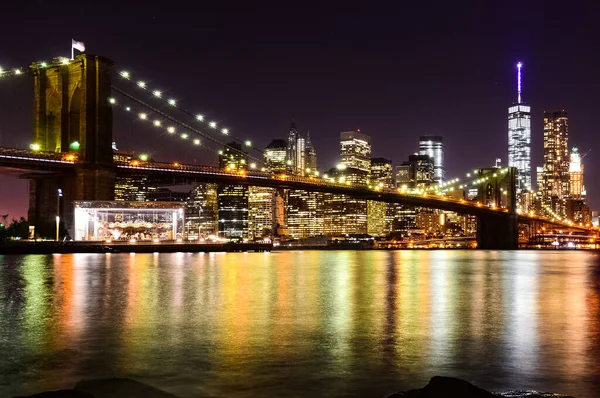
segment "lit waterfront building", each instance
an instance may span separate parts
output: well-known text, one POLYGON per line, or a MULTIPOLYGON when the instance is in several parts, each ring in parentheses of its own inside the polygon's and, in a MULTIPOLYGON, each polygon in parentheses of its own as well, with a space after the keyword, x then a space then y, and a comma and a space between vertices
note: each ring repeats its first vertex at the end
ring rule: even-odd
POLYGON ((430 210, 432 211, 422 212, 416 214, 415 223, 417 228, 422 230, 426 233, 440 233, 444 232, 445 218, 446 215, 443 212, 435 210, 430 210))
POLYGON ((433 160, 433 174, 432 181, 436 183, 444 182, 446 176, 444 162, 444 156, 443 137, 439 136, 421 136, 419 139, 419 155, 427 155, 433 160))
POLYGON ((280 172, 284 172, 286 170, 287 150, 287 144, 285 140, 279 139, 274 139, 265 149, 264 153, 265 165, 268 171, 276 173, 280 172))
MULTIPOLYGON (((367 234, 367 201, 353 198, 344 195, 327 193, 322 193, 323 203, 324 234, 334 236, 342 234, 367 234)), ((343 165, 339 166, 328 171, 328 176, 333 178, 338 182, 344 183, 349 182, 351 177, 362 176, 366 182, 368 174, 364 171, 347 167, 343 165)))
MULTIPOLYGON (((369 235, 378 236, 386 235, 390 230, 391 221, 388 212, 389 205, 385 202, 373 201, 367 201, 367 232, 369 235)), ((391 160, 383 158, 372 158, 371 162, 370 185, 379 189, 388 189, 393 188, 393 169, 391 160)))
POLYGON ((214 235, 218 233, 218 219, 217 184, 202 183, 195 187, 191 192, 186 204, 185 215, 186 215, 185 232, 188 238, 205 238, 210 235, 214 235))
POLYGON ((289 235, 295 239, 301 239, 323 234, 323 217, 322 194, 317 192, 310 192, 302 190, 286 190, 285 204, 287 217, 286 227, 287 226, 289 235))
POLYGON ((517 168, 517 195, 524 191, 531 191, 532 184, 531 173, 531 110, 530 106, 524 105, 521 100, 521 69, 522 65, 519 61, 517 65, 518 70, 517 87, 517 103, 508 108, 508 166, 517 168))
MULTIPOLYGON (((218 198, 218 226, 219 236, 234 241, 243 241, 248 239, 248 187, 241 185, 220 185, 217 192, 218 198)), ((232 142, 226 145, 219 157, 219 167, 232 171, 242 171, 246 169, 248 155, 242 149, 241 145, 236 142, 232 142)))
POLYGON ((274 203, 275 190, 273 188, 250 186, 248 189, 248 234, 250 240, 261 240, 265 237, 271 237, 273 234, 274 203))
POLYGON ((570 160, 568 148, 568 121, 567 112, 563 110, 564 111, 544 112, 544 167, 542 196, 544 204, 551 207, 553 211, 563 218, 565 215, 564 200, 569 196, 569 166, 570 160))
POLYGON ((581 156, 579 152, 577 147, 573 147, 570 155, 569 176, 569 196, 572 198, 580 198, 586 195, 584 184, 584 167, 581 161, 581 156))

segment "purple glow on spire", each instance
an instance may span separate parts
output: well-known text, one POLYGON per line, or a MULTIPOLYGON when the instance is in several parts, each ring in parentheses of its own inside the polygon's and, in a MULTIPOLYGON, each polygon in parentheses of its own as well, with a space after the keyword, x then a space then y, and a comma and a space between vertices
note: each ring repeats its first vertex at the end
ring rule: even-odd
POLYGON ((521 102, 521 71, 522 63, 520 62, 519 61, 517 65, 518 71, 518 104, 522 103, 521 102))

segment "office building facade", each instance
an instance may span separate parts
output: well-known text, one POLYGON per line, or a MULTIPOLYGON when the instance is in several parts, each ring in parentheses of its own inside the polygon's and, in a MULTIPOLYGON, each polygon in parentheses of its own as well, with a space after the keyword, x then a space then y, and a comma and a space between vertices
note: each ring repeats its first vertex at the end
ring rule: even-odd
POLYGON ((273 236, 274 200, 275 191, 274 188, 250 186, 248 189, 248 236, 249 240, 262 240, 273 236))
POLYGON ((554 212, 562 217, 565 215, 564 200, 569 194, 569 182, 570 176, 569 172, 570 160, 568 148, 568 139, 569 133, 567 112, 563 110, 564 111, 544 112, 544 134, 543 138, 544 148, 544 165, 542 198, 544 203, 552 208, 554 212))
POLYGON ((278 173, 286 171, 287 167, 286 163, 287 159, 288 144, 285 140, 279 139, 274 139, 265 149, 264 154, 265 166, 267 171, 271 172, 278 173))
POLYGON ((340 146, 341 164, 345 165, 346 167, 364 171, 369 174, 371 166, 371 140, 370 136, 361 133, 358 129, 357 131, 340 132, 340 146))
POLYGON ((569 196, 572 198, 580 198, 586 195, 584 184, 584 167, 581 160, 581 156, 577 147, 573 147, 571 151, 570 157, 569 172, 569 196))
POLYGON ((432 159, 433 165, 433 172, 432 181, 436 183, 444 182, 446 175, 444 163, 444 154, 443 137, 439 136, 421 136, 419 139, 419 155, 423 156, 426 155, 432 159))
MULTIPOLYGON (((217 193, 218 199, 218 231, 220 237, 239 242, 248 240, 248 199, 249 195, 247 186, 239 185, 219 185, 217 193)), ((246 170, 248 155, 243 150, 240 144, 236 142, 232 142, 227 144, 219 157, 219 167, 229 170, 246 170)))
POLYGON ((216 235, 218 232, 218 215, 217 184, 203 183, 193 188, 186 202, 185 214, 186 216, 185 228, 186 236, 191 239, 198 238, 205 238, 211 235, 216 235))
MULTIPOLYGON (((388 203, 376 201, 367 201, 367 234, 374 236, 383 236, 389 234, 391 227, 391 220, 389 214, 390 205, 388 203)), ((369 185, 377 189, 389 189, 393 188, 393 169, 391 160, 384 158, 371 158, 371 167, 369 185)))

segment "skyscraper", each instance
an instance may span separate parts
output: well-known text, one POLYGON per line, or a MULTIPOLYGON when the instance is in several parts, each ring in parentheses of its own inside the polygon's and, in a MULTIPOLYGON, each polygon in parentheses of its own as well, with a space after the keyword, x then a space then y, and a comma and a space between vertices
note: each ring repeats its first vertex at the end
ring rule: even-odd
POLYGON ((298 136, 296 143, 296 168, 294 174, 305 175, 306 165, 306 141, 304 137, 298 136))
MULTIPOLYGON (((322 234, 323 232, 323 222, 321 202, 320 198, 322 194, 301 190, 285 190, 283 194, 285 206, 285 222, 290 236, 300 239, 322 234)), ((313 146, 308 132, 306 138, 301 136, 293 122, 288 135, 286 167, 289 173, 303 176, 316 171, 317 165, 317 159, 316 152, 313 146)), ((277 223, 281 224, 278 220, 277 223)))
POLYGON ((419 155, 427 155, 433 160, 433 172, 432 181, 436 183, 440 183, 444 181, 446 176, 444 164, 444 158, 443 137, 439 136, 421 136, 419 139, 419 155))
POLYGON ((569 176, 569 193, 565 208, 566 208, 566 217, 571 221, 586 223, 591 221, 591 213, 589 207, 586 203, 586 195, 584 183, 584 168, 581 162, 582 158, 583 158, 576 147, 573 147, 570 155, 569 176))
POLYGON ((295 121, 292 121, 288 135, 287 141, 286 160, 286 164, 289 171, 295 173, 297 169, 297 158, 298 154, 297 147, 297 142, 299 135, 296 126, 295 121))
POLYGON ((192 238, 197 237, 205 237, 208 235, 216 234, 218 230, 218 225, 217 218, 218 214, 217 191, 217 184, 203 183, 198 185, 191 191, 190 196, 186 203, 185 231, 187 236, 192 238))
POLYGON ((569 176, 570 174, 569 183, 569 196, 572 198, 580 198, 585 195, 584 178, 584 167, 581 161, 582 158, 579 152, 577 147, 573 147, 570 155, 569 176))
MULTIPOLYGON (((433 183, 434 173, 434 160, 427 154, 421 155, 409 155, 408 161, 403 162, 400 166, 396 166, 395 171, 395 186, 401 189, 407 188, 411 189, 418 188, 425 188, 433 183)), ((392 232, 399 232, 406 233, 412 229, 416 228, 416 215, 424 209, 410 206, 395 204, 391 206, 391 210, 388 216, 391 220, 391 228, 392 232)))
POLYGON ((562 203, 569 193, 569 165, 570 161, 568 149, 568 122, 567 111, 544 112, 544 161, 543 190, 542 195, 544 203, 549 206, 559 215, 564 216, 565 211, 563 203, 562 203))
POLYGON ((306 167, 311 169, 312 170, 317 170, 317 157, 316 152, 312 144, 310 137, 310 132, 307 132, 307 134, 305 144, 305 165, 306 167))
MULTIPOLYGON (((331 170, 330 174, 352 185, 368 186, 371 168, 371 137, 357 130, 340 133, 340 149, 341 163, 339 168, 331 170)), ((350 233, 367 234, 367 217, 368 209, 366 200, 353 198, 342 195, 334 195, 324 194, 324 216, 325 232, 334 235, 340 233, 350 233)))
MULTIPOLYGON (((367 234, 378 236, 385 235, 390 232, 391 221, 388 215, 388 204, 384 202, 374 201, 367 201, 367 234)), ((376 189, 393 188, 393 170, 391 160, 383 158, 372 158, 371 162, 370 185, 376 189)))
POLYGON ((371 164, 371 141, 370 136, 360 133, 360 130, 340 133, 341 163, 347 167, 364 171, 368 173, 370 172, 371 164))
POLYGON ((396 166, 395 173, 396 187, 402 188, 405 184, 407 188, 422 188, 430 185, 434 180, 434 176, 435 172, 433 159, 428 155, 409 155, 408 161, 403 162, 400 166, 396 166))
MULTIPOLYGON (((288 141, 280 139, 275 139, 265 148, 264 157, 267 171, 273 173, 281 173, 290 170, 289 165, 286 163, 288 159, 287 155, 288 141)), ((284 189, 263 188, 264 192, 271 192, 272 208, 269 210, 271 213, 272 230, 276 235, 277 231, 285 227, 285 216, 284 189)), ((256 214, 252 208, 251 205, 251 215, 256 214)), ((263 207, 263 212, 268 210, 263 207)))
POLYGON ((285 140, 279 139, 274 139, 265 149, 264 155, 266 167, 268 171, 276 173, 280 172, 284 172, 286 169, 287 152, 288 144, 285 140))
POLYGON ((302 190, 286 190, 285 202, 287 218, 287 226, 289 231, 289 235, 296 239, 301 239, 323 234, 323 219, 322 194, 318 192, 310 192, 302 190))
MULTIPOLYGON (((322 193, 324 234, 334 236, 344 234, 367 234, 367 200, 351 198, 345 195, 329 193, 322 193)), ((348 168, 342 165, 342 167, 334 168, 328 171, 327 175, 339 182, 349 182, 349 176, 354 175, 364 175, 365 182, 367 178, 366 172, 362 170, 348 168)))
POLYGON ((317 159, 315 150, 310 139, 310 135, 308 132, 306 138, 303 137, 299 134, 294 121, 292 123, 288 137, 286 147, 286 167, 287 171, 293 174, 304 175, 308 173, 307 169, 310 169, 312 173, 317 167, 317 159))
POLYGON ((524 191, 530 191, 532 186, 531 173, 531 108, 521 102, 521 70, 522 64, 520 61, 517 65, 517 103, 508 108, 508 166, 517 168, 518 172, 517 177, 517 193, 524 191))
MULTIPOLYGON (((218 200, 218 232, 221 237, 234 241, 240 241, 247 240, 248 236, 248 187, 241 185, 220 185, 217 190, 218 200)), ((242 146, 236 142, 232 142, 227 144, 219 157, 219 167, 232 171, 243 170, 247 168, 247 159, 248 155, 242 150, 242 146)))
POLYGON ((265 237, 271 237, 273 234, 274 224, 273 220, 274 214, 274 201, 275 189, 264 187, 249 186, 248 189, 248 236, 250 240, 260 240, 265 237))

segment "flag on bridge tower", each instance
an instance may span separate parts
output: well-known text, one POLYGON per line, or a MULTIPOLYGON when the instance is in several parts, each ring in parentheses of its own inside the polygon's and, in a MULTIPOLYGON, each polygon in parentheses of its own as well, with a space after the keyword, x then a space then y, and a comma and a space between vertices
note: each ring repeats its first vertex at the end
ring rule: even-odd
POLYGON ((72 57, 71 59, 74 59, 74 52, 73 50, 76 49, 81 52, 84 52, 85 50, 85 46, 83 42, 76 41, 72 39, 72 57))

